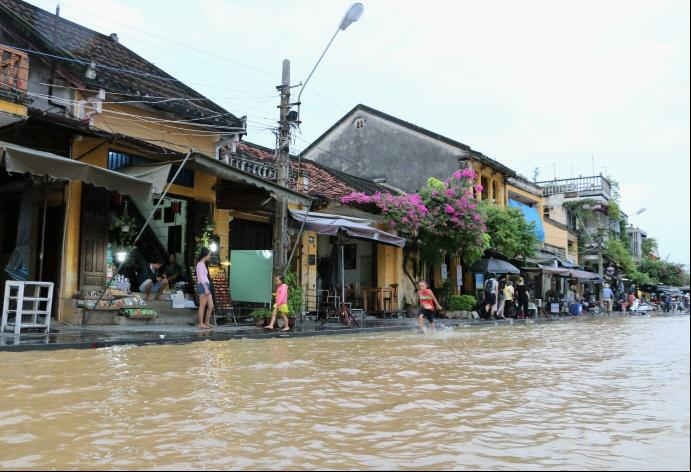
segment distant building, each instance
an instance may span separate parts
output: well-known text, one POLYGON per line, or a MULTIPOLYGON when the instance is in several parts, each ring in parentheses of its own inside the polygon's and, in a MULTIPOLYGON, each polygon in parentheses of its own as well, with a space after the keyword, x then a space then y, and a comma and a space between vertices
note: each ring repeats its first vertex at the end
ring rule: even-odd
POLYGON ((626 232, 629 242, 631 254, 639 261, 643 256, 643 243, 647 237, 647 233, 640 228, 636 227, 632 225, 629 225, 626 230, 626 232))
POLYGON ((543 214, 547 234, 553 234, 560 230, 566 235, 569 251, 578 251, 580 264, 593 271, 603 275, 605 266, 604 250, 610 237, 621 237, 621 228, 620 221, 625 217, 614 201, 611 182, 603 175, 592 176, 536 182, 543 190, 545 200, 543 214), (576 247, 580 242, 581 250, 576 247))

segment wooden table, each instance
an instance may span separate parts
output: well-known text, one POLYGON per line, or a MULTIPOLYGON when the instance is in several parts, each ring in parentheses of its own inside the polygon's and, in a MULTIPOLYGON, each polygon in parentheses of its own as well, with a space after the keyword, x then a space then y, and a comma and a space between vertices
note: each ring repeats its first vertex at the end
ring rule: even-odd
POLYGON ((378 287, 374 288, 362 288, 363 296, 363 303, 365 312, 369 312, 368 308, 369 300, 369 294, 375 294, 375 301, 374 312, 384 312, 384 303, 385 295, 388 294, 391 296, 391 310, 393 311, 397 306, 396 300, 394 300, 394 288, 388 287, 378 287))

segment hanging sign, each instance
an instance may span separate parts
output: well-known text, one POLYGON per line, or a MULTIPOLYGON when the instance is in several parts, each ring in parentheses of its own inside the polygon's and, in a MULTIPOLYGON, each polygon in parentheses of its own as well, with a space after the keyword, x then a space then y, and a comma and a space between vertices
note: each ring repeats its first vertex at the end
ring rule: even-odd
POLYGON ((447 280, 448 278, 448 268, 446 263, 442 263, 441 266, 441 277, 443 281, 447 280))
POLYGON ((461 287, 463 284, 463 280, 462 267, 459 263, 456 266, 456 283, 457 287, 461 287))

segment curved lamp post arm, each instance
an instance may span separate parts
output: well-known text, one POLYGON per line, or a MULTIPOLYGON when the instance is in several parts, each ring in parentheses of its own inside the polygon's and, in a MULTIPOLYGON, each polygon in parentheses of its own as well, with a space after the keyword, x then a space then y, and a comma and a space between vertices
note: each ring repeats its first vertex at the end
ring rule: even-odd
POLYGON ((338 33, 342 29, 338 28, 333 35, 325 48, 320 56, 318 60, 302 85, 298 94, 297 103, 300 104, 301 100, 301 96, 303 92, 305 87, 314 73, 316 69, 322 60, 324 56, 333 42, 338 33))
POLYGON ((339 31, 347 29, 350 25, 358 20, 361 16, 364 10, 364 5, 359 2, 355 2, 348 10, 341 21, 338 28, 333 35, 320 56, 313 68, 302 85, 298 94, 297 102, 298 106, 301 102, 301 96, 305 87, 311 78, 326 53, 333 42, 339 31))

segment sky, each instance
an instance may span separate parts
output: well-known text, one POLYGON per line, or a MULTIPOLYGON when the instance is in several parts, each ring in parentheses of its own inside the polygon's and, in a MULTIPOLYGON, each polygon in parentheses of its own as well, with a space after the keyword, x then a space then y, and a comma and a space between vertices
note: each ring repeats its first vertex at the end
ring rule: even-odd
MULTIPOLYGON (((689 118, 690 109, 689 50, 689 1, 649 0, 568 1, 542 0, 504 1, 428 0, 424 2, 397 0, 364 0, 363 18, 339 34, 302 95, 302 125, 291 151, 299 151, 360 102, 464 143, 533 179, 536 171, 539 180, 597 174, 611 175, 621 186, 621 207, 630 217, 630 221, 658 240, 663 259, 690 264, 689 118)), ((281 60, 290 59, 293 84, 305 79, 352 2, 345 0, 197 0, 193 2, 174 0, 60 0, 61 16, 106 34, 117 32, 120 42, 238 116, 249 116, 248 140, 273 148, 278 99, 275 88, 281 80, 281 60)), ((54 12, 58 0, 29 0, 40 7, 54 12)))

